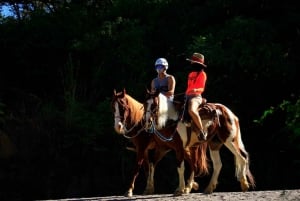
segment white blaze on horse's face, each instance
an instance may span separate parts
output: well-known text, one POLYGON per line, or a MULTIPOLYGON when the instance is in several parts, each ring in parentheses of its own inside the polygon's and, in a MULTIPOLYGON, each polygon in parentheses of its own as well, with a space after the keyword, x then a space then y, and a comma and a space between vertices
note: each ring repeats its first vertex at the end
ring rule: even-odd
POLYGON ((151 107, 153 103, 154 105, 154 101, 153 98, 151 98, 146 101, 147 105, 145 119, 145 127, 148 128, 149 128, 149 125, 152 120, 152 114, 151 107))
POLYGON ((121 123, 121 119, 120 112, 118 102, 115 102, 114 108, 115 106, 114 119, 114 127, 115 131, 119 134, 125 134, 124 126, 122 122, 121 123))

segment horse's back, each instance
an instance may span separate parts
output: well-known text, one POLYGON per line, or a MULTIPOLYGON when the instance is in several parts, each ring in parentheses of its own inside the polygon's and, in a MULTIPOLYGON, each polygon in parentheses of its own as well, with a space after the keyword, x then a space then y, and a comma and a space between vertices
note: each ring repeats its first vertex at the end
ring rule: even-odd
POLYGON ((219 103, 209 103, 207 104, 212 104, 216 107, 217 111, 218 112, 219 112, 224 115, 226 114, 231 118, 233 118, 238 121, 238 118, 232 110, 223 104, 219 103))

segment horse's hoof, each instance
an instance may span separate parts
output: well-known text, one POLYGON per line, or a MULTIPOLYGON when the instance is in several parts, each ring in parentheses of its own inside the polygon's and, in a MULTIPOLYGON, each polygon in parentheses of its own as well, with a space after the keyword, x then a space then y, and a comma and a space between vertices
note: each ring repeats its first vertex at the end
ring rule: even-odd
POLYGON ((199 184, 197 182, 193 182, 192 188, 196 191, 199 190, 199 184))
POLYGON ((143 195, 150 195, 154 194, 154 191, 152 190, 145 190, 143 193, 143 195))
POLYGON ((249 187, 249 184, 247 183, 245 184, 241 184, 241 188, 243 192, 244 192, 248 191, 249 187))
POLYGON ((123 195, 126 197, 132 197, 133 195, 133 193, 131 192, 127 192, 123 195))
POLYGON ((210 190, 204 190, 204 192, 202 193, 207 194, 212 194, 214 192, 210 190))
POLYGON ((184 194, 184 189, 183 191, 181 190, 176 190, 174 194, 174 196, 180 196, 184 194))
POLYGON ((212 194, 213 192, 213 188, 207 188, 204 190, 204 194, 212 194))
POLYGON ((191 189, 189 188, 185 188, 184 193, 185 194, 189 194, 191 191, 191 189))

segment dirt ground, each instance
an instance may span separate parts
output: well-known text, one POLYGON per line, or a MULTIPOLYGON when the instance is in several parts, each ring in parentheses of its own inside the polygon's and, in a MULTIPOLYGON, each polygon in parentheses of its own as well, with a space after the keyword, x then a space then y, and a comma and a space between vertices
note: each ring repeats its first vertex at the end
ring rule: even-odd
POLYGON ((239 201, 243 200, 248 201, 300 201, 300 188, 295 190, 289 190, 259 191, 237 192, 218 192, 210 194, 192 193, 187 195, 179 196, 174 196, 171 194, 165 194, 143 195, 135 195, 130 198, 122 196, 115 196, 83 198, 78 198, 62 199, 59 201, 121 201, 132 200, 137 201, 141 200, 146 201, 201 201, 239 201))

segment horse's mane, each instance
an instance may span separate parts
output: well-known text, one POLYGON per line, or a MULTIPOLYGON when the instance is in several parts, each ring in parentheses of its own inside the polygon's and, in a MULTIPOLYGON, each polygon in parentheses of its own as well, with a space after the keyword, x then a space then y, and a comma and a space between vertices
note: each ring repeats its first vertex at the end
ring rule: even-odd
POLYGON ((144 112, 144 105, 136 100, 129 95, 127 94, 125 95, 128 101, 128 106, 130 111, 131 111, 130 115, 131 119, 131 123, 138 123, 143 118, 144 112))
POLYGON ((167 121, 171 119, 176 121, 179 118, 178 113, 172 101, 171 101, 164 95, 160 93, 158 97, 159 99, 159 103, 158 120, 158 128, 161 128, 165 126, 166 125, 167 121))

